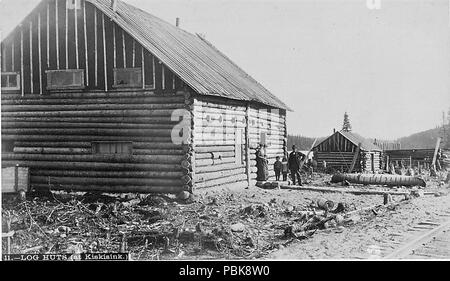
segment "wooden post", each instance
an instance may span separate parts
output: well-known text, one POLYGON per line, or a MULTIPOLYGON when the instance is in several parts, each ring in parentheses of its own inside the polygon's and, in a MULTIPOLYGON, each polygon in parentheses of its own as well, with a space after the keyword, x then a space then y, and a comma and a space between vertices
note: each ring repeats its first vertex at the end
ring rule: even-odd
POLYGON ((70 68, 69 67, 68 58, 68 9, 67 2, 66 0, 65 9, 65 57, 66 69, 70 68))
POLYGON ((135 60, 136 56, 135 51, 136 53, 135 44, 136 43, 134 39, 133 38, 133 42, 132 57, 132 67, 135 68, 135 60))
POLYGON ((152 54, 152 77, 153 87, 155 90, 156 86, 156 78, 155 71, 156 73, 155 62, 155 58, 152 54))
POLYGON ((2 67, 1 69, 3 73, 4 72, 6 71, 6 46, 4 43, 2 46, 1 59, 2 65, 1 63, 2 67))
POLYGON ((113 29, 113 68, 115 68, 117 67, 116 63, 117 57, 116 40, 116 25, 113 21, 112 23, 113 29))
POLYGON ((409 168, 412 168, 412 156, 410 156, 409 159, 409 168))
MULTIPOLYGON (((78 4, 75 4, 74 14, 75 28, 75 45, 76 49, 75 53, 76 57, 76 68, 79 69, 79 58, 78 41, 78 14, 77 10, 78 10, 76 6, 78 4)), ((79 1, 81 0, 77 0, 75 1, 79 1)))
POLYGON ((165 90, 165 68, 163 64, 161 64, 162 68, 162 77, 161 75, 162 79, 162 90, 165 90))
POLYGON ((23 59, 24 55, 23 42, 23 28, 21 25, 20 29, 21 27, 21 78, 21 95, 24 96, 24 66, 23 59))
POLYGON ((98 45, 97 41, 98 41, 97 22, 97 9, 98 8, 94 7, 94 36, 95 40, 94 45, 94 63, 95 69, 94 73, 95 79, 95 85, 97 88, 98 84, 98 45))
POLYGON ((107 70, 107 61, 106 50, 105 25, 105 18, 103 12, 102 14, 102 28, 103 44, 104 70, 105 91, 107 92, 108 91, 108 87, 107 70))
POLYGON ((14 38, 11 45, 11 48, 12 59, 11 64, 12 70, 14 73, 15 69, 15 43, 14 38))
POLYGON ((123 59, 123 67, 126 68, 127 68, 126 59, 126 52, 125 35, 123 28, 122 30, 122 43, 123 59))
POLYGON ((246 114, 245 121, 246 119, 245 132, 245 142, 246 152, 245 150, 246 156, 246 171, 248 187, 250 187, 251 183, 251 176, 250 157, 250 145, 249 128, 250 124, 249 120, 250 118, 249 114, 250 110, 248 102, 246 105, 246 114))
POLYGON ((38 17, 38 47, 39 65, 39 81, 40 81, 39 85, 40 95, 44 94, 43 93, 42 88, 42 66, 41 47, 41 15, 39 12, 38 17))
POLYGON ((33 57, 32 34, 32 21, 30 21, 30 30, 29 35, 30 45, 29 43, 30 51, 30 88, 32 95, 34 92, 33 75, 33 57))
POLYGON ((58 11, 58 0, 55 0, 55 12, 56 36, 55 45, 56 43, 56 52, 57 68, 59 71, 60 67, 59 49, 59 28, 58 11))
POLYGON ((144 49, 142 45, 141 46, 141 66, 142 72, 141 70, 142 74, 142 89, 145 89, 145 66, 144 49))
POLYGON ((16 164, 14 170, 14 189, 17 193, 18 189, 18 170, 19 166, 20 165, 16 164))
POLYGON ((87 37, 87 33, 86 14, 86 1, 84 1, 83 10, 83 26, 85 51, 85 65, 86 81, 86 85, 89 86, 89 76, 88 57, 88 50, 87 37))
POLYGON ((46 46, 47 56, 47 70, 50 66, 50 61, 49 56, 50 58, 49 45, 50 40, 49 37, 49 22, 50 14, 49 16, 50 8, 50 2, 48 2, 47 5, 47 9, 46 26, 46 38, 47 42, 46 46))
POLYGON ((436 169, 435 168, 435 164, 437 156, 437 153, 439 149, 441 138, 439 137, 438 136, 437 140, 433 156, 432 163, 431 162, 432 168, 436 169))
POLYGON ((361 145, 361 143, 358 143, 358 145, 354 154, 351 165, 349 171, 350 174, 353 170, 355 166, 359 153, 361 145))

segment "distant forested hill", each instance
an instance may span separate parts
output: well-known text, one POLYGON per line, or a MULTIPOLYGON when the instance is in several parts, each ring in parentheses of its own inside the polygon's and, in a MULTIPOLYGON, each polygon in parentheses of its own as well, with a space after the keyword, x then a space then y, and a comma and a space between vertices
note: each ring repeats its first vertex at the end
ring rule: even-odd
MULTIPOLYGON (((298 150, 309 150, 314 141, 315 138, 302 136, 303 135, 289 135, 288 138, 287 147, 289 151, 290 151, 293 144, 295 144, 298 150)), ((325 138, 323 137, 319 137, 316 143, 317 144, 322 140, 325 138)))
MULTIPOLYGON (((431 129, 417 133, 413 134, 409 136, 398 139, 398 143, 399 141, 402 149, 417 148, 435 148, 437 138, 441 136, 442 132, 442 127, 436 127, 438 128, 431 129)), ((446 141, 450 138, 450 126, 446 125, 445 129, 447 137, 444 141, 443 146, 450 149, 450 141, 446 141)))

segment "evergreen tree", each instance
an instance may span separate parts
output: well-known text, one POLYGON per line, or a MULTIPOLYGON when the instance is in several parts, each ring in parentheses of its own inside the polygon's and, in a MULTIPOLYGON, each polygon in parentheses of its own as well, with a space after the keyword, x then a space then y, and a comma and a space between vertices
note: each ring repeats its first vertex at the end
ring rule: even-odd
POLYGON ((343 124, 342 131, 350 132, 352 129, 349 118, 347 111, 346 113, 345 111, 343 124))

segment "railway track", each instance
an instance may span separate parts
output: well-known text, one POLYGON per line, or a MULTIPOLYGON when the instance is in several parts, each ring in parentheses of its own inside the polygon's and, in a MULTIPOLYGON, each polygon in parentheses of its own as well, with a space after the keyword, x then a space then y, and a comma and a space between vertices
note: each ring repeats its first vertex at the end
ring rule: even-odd
POLYGON ((407 237, 403 243, 399 242, 390 243, 387 247, 383 247, 382 252, 384 252, 382 256, 383 259, 450 259, 450 210, 446 210, 435 219, 422 221, 408 229, 407 237), (396 245, 393 248, 392 244, 396 245))

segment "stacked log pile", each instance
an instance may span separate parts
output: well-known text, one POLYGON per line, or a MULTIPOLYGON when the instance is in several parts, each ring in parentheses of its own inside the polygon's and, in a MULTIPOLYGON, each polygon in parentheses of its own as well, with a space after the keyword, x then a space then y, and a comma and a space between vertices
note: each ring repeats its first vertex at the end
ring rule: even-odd
POLYGON ((23 97, 16 95, 2 95, 2 142, 13 142, 13 150, 3 154, 2 167, 17 165, 30 167, 32 187, 57 189, 141 192, 167 192, 174 193, 191 188, 191 177, 189 170, 183 169, 183 163, 190 163, 190 148, 186 145, 172 143, 171 135, 172 130, 179 120, 171 121, 171 115, 175 109, 186 108, 187 96, 180 92, 176 94, 160 96, 150 92, 111 92, 69 93, 65 92, 41 96, 35 95, 27 95, 23 97), (95 154, 92 150, 92 142, 100 141, 132 141, 133 155, 119 154, 95 154))

